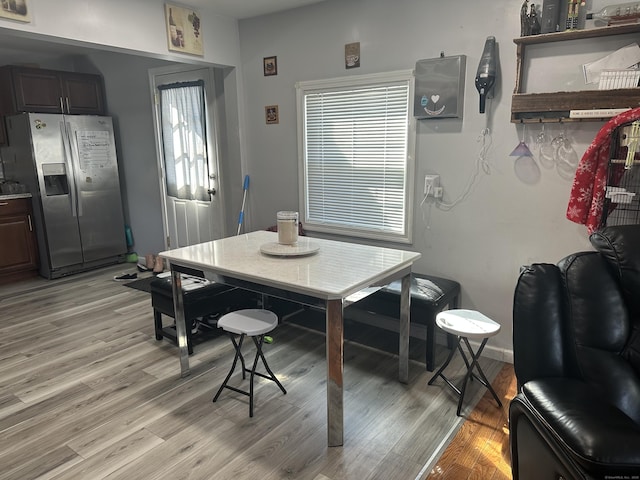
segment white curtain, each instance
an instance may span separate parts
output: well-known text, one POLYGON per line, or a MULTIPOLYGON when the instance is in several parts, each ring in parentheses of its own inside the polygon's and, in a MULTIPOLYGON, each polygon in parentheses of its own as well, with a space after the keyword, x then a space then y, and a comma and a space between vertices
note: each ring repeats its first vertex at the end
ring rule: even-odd
POLYGON ((210 196, 208 192, 208 164, 206 142, 205 103, 204 83, 201 81, 176 83, 158 86, 161 96, 161 115, 167 194, 180 199, 210 201, 210 196))

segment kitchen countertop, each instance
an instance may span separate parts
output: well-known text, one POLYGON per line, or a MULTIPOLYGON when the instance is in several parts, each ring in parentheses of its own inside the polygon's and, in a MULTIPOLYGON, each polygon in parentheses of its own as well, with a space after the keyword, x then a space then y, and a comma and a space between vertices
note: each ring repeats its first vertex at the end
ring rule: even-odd
POLYGON ((17 194, 0 194, 0 200, 20 199, 21 198, 31 198, 33 194, 29 193, 21 193, 17 194))

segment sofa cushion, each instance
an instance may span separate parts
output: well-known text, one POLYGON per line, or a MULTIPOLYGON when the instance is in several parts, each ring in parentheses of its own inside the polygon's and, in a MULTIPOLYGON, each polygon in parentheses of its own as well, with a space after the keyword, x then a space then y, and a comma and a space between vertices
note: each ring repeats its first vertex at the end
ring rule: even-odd
POLYGON ((603 475, 625 474, 635 470, 640 463, 640 425, 635 421, 607 401, 588 384, 580 380, 564 378, 549 378, 527 382, 523 387, 519 396, 529 404, 531 410, 544 420, 555 439, 570 456, 572 460, 597 478, 607 478, 603 475))
POLYGON ((623 225, 606 227, 592 234, 590 240, 592 244, 608 262, 619 280, 630 320, 631 335, 622 355, 632 364, 636 372, 640 377, 640 225, 623 225))
POLYGON ((636 317, 640 317, 640 225, 622 225, 624 226, 606 227, 593 233, 589 238, 592 244, 607 260, 616 273, 620 282, 631 313, 636 317))

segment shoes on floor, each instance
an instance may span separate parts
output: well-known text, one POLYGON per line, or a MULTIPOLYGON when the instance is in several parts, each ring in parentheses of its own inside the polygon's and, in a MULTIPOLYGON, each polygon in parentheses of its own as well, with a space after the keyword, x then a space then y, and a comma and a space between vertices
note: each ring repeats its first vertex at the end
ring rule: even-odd
POLYGON ((137 279, 137 273, 127 273, 116 276, 113 277, 114 281, 125 281, 137 279))
MULTIPOLYGON (((199 329, 199 321, 197 318, 192 321, 191 330, 191 334, 194 335, 198 333, 199 329)), ((176 327, 175 323, 171 326, 175 328, 176 327)))
POLYGON ((155 274, 162 273, 164 270, 164 261, 161 257, 157 256, 155 258, 153 269, 153 273, 155 274))

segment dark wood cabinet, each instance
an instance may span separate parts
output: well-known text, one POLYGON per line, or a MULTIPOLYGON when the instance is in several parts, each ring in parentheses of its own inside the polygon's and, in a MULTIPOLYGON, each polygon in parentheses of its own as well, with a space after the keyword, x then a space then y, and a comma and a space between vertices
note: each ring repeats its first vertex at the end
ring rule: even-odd
POLYGON ((61 76, 63 98, 66 98, 66 113, 73 114, 86 114, 105 115, 106 111, 104 97, 104 89, 102 76, 97 75, 76 73, 68 72, 61 76))
POLYGON ((38 254, 36 237, 33 228, 31 198, 3 199, 0 195, 0 284, 37 274, 38 264, 38 254))
POLYGON ((104 115, 106 111, 105 107, 103 78, 99 75, 15 66, 9 65, 0 68, 0 114, 5 115, 23 112, 79 114, 87 114, 104 115))

